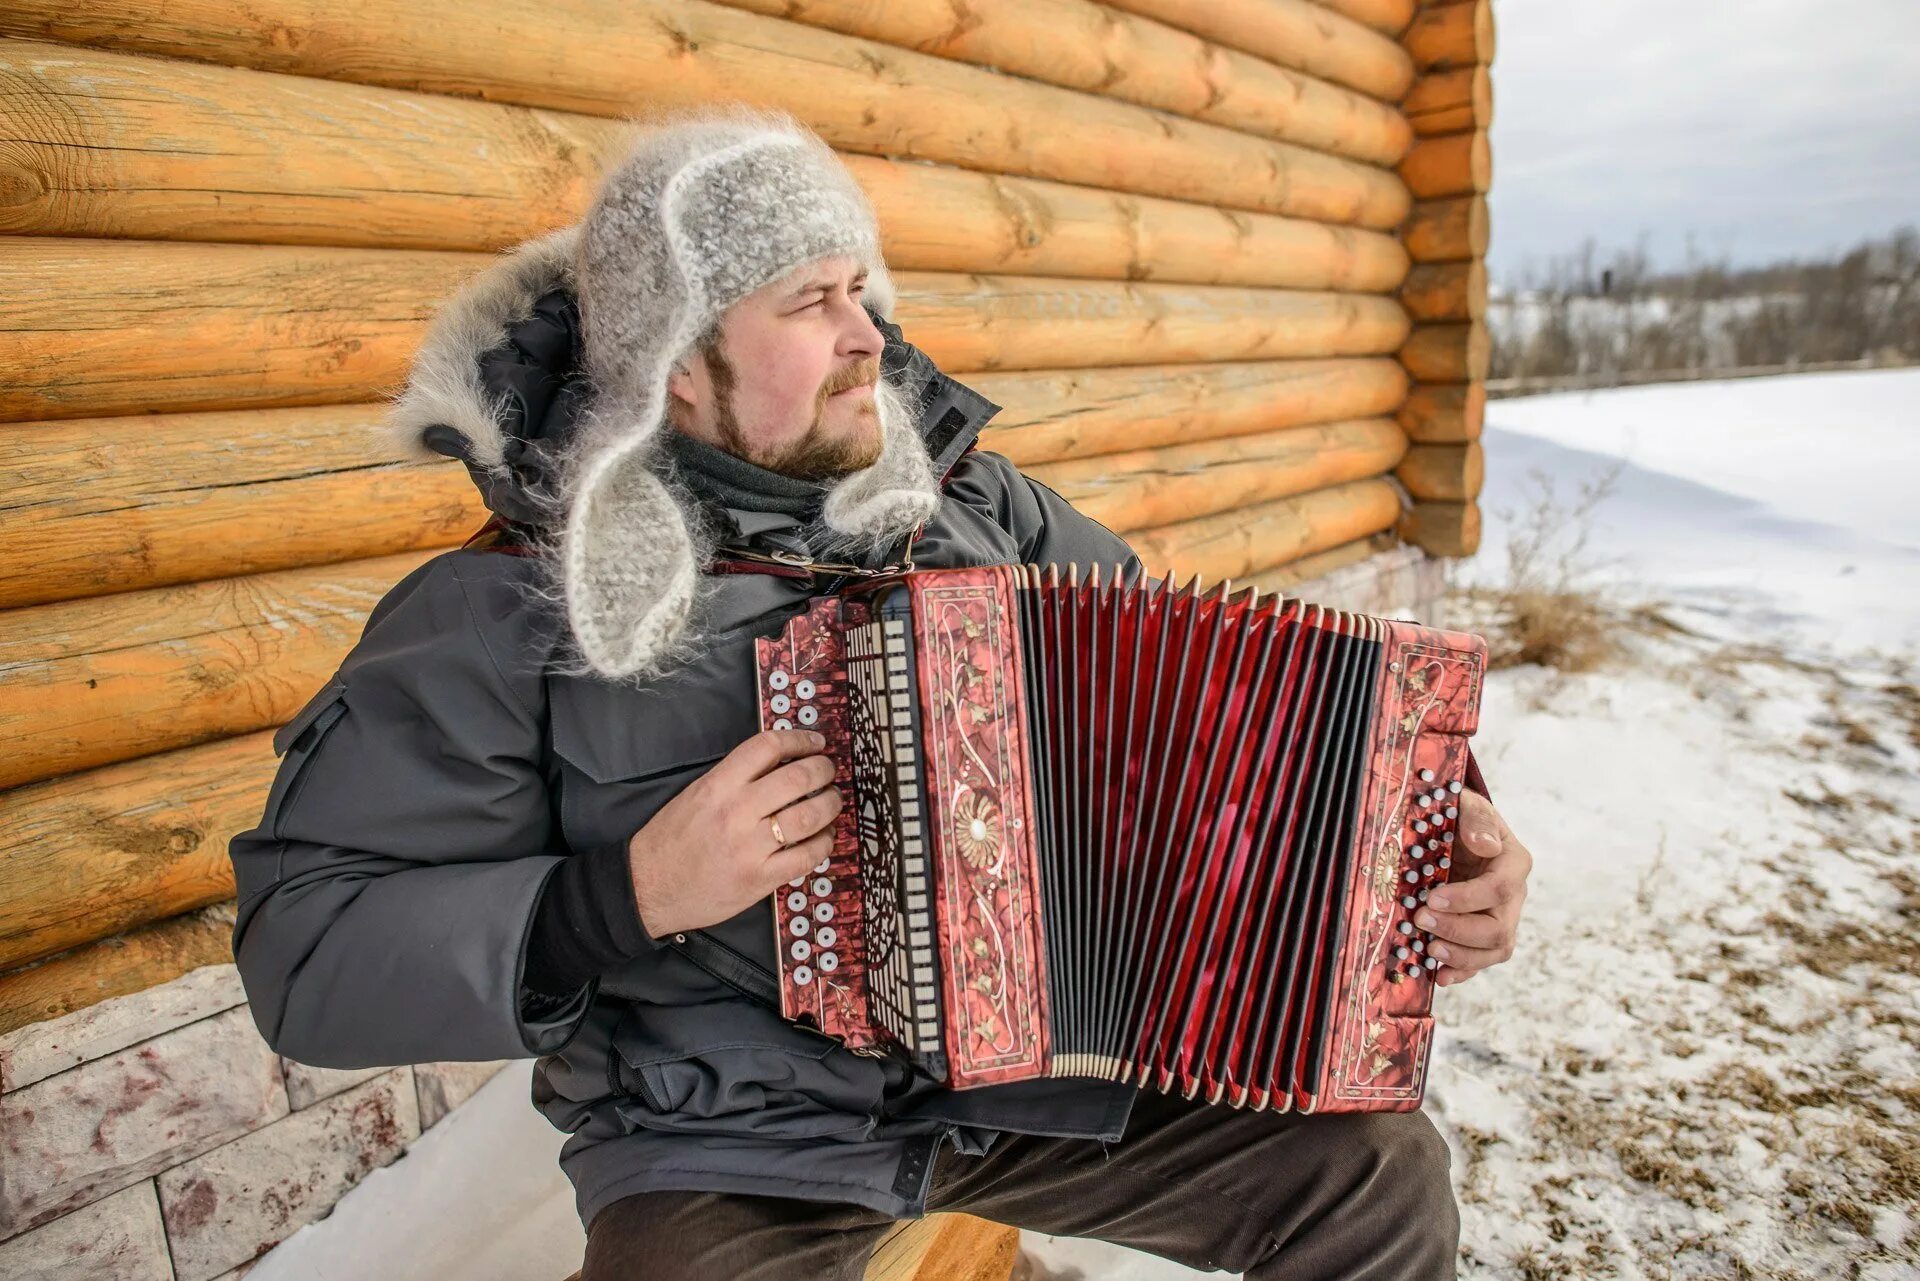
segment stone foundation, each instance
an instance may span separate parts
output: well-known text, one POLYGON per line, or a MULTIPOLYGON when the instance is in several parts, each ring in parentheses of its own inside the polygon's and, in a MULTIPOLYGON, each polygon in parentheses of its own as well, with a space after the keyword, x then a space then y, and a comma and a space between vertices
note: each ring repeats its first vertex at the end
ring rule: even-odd
POLYGON ((275 1055, 257 1033, 235 966, 204 967, 163 985, 0 1036, 0 1276, 62 1281, 235 1281, 270 1247, 322 1216, 367 1173, 396 1159, 415 1138, 479 1088, 504 1062, 435 1064, 353 1071, 310 1068, 275 1055))
POLYGON ((1285 587, 1284 594, 1315 603, 1380 617, 1415 621, 1443 628, 1448 584, 1446 562, 1410 545, 1401 545, 1334 572, 1285 587))

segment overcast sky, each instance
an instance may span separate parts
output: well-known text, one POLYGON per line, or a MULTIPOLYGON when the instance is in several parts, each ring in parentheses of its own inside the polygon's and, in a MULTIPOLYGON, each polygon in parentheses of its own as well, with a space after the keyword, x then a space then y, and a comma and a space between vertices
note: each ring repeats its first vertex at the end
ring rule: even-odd
POLYGON ((1656 263, 1678 262, 1690 230, 1705 256, 1741 264, 1796 254, 1816 254, 1907 223, 1920 227, 1920 0, 1493 0, 1497 29, 1490 267, 1498 283, 1524 264, 1573 249, 1590 233, 1603 251, 1631 245, 1646 230, 1656 263))

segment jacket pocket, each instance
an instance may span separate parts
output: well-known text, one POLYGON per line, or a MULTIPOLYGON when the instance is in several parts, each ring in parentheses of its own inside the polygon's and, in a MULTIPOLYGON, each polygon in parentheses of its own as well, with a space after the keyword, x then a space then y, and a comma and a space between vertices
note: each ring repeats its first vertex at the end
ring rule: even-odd
POLYGON ((635 1005, 612 1034, 616 1083, 628 1097, 616 1106, 620 1116, 635 1127, 680 1133, 725 1135, 742 1138, 863 1140, 870 1136, 878 1118, 887 1074, 879 1061, 852 1053, 831 1039, 780 1019, 775 1012, 743 1002, 729 1001, 682 1007, 635 1005))
POLYGON ((336 676, 328 681, 298 713, 275 733, 272 740, 274 749, 281 762, 269 791, 260 826, 277 839, 282 835, 279 830, 281 814, 297 795, 307 765, 323 737, 346 712, 345 682, 336 676))

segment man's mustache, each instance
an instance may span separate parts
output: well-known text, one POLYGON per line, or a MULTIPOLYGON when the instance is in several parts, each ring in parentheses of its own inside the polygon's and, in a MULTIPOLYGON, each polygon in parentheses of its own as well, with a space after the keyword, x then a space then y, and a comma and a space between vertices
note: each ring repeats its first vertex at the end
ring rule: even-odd
POLYGON ((822 404, 827 397, 852 388, 876 383, 880 372, 880 359, 875 356, 831 375, 823 386, 820 396, 822 404))

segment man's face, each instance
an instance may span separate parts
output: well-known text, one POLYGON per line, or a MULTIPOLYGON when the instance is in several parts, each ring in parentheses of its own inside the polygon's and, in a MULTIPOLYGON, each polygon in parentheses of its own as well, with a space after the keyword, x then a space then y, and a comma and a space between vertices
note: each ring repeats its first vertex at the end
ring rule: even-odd
POLYGON ((874 394, 884 339, 861 305, 867 273, 854 258, 842 256, 811 263, 745 297, 723 314, 719 349, 710 356, 696 352, 669 376, 669 406, 676 428, 766 469, 804 479, 825 480, 871 465, 882 451, 882 431, 874 394))

